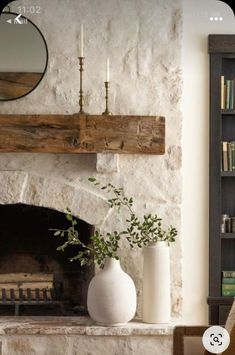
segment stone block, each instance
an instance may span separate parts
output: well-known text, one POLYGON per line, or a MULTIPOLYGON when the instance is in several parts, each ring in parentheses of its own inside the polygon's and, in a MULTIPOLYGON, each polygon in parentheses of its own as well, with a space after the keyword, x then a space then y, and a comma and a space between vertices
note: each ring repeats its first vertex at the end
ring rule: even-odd
POLYGON ((117 173, 119 170, 119 155, 117 154, 108 153, 104 154, 102 153, 98 153, 97 156, 96 169, 98 173, 104 174, 117 173))
POLYGON ((95 325, 93 321, 88 317, 38 317, 21 317, 17 319, 12 317, 4 317, 0 322, 0 341, 2 344, 2 355, 121 355, 119 354, 128 355, 172 355, 173 331, 173 324, 163 325, 148 324, 138 321, 134 321, 119 327, 104 327, 95 325))
POLYGON ((94 226, 99 227, 103 222, 108 214, 109 208, 107 201, 104 197, 93 192, 82 188, 74 189, 74 193, 73 200, 71 206, 71 211, 77 216, 81 219, 94 226))
POLYGON ((47 208, 51 208, 63 212, 65 212, 67 208, 70 209, 73 215, 94 226, 99 226, 105 219, 109 209, 106 199, 92 191, 78 186, 74 186, 68 183, 53 179, 35 175, 29 175, 25 189, 23 198, 23 202, 30 205, 42 206, 47 208))
POLYGON ((22 202, 22 196, 25 186, 25 184, 27 180, 27 173, 22 172, 18 171, 3 171, 1 172, 0 173, 0 203, 3 204, 10 204, 22 202))

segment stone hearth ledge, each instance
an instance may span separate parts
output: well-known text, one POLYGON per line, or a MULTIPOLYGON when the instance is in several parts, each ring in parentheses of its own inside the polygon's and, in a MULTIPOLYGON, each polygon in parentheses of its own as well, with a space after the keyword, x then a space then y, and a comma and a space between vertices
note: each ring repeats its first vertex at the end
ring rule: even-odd
POLYGON ((144 323, 139 320, 135 320, 123 326, 117 327, 106 327, 97 325, 88 317, 16 317, 0 317, 0 336, 5 335, 11 336, 12 335, 77 335, 100 336, 141 336, 145 335, 172 336, 174 328, 177 324, 173 322, 169 324, 150 324, 144 323))

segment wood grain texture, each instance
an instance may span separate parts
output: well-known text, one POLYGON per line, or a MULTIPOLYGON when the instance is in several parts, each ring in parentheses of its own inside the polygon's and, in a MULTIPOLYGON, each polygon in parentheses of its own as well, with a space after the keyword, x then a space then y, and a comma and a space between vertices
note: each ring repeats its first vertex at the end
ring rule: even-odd
MULTIPOLYGON (((186 355, 185 348, 185 339, 188 337, 193 338, 191 337, 199 338, 198 341, 200 342, 202 337, 205 330, 209 328, 209 326, 176 326, 174 330, 173 339, 173 355, 186 355)), ((193 345, 196 345, 192 343, 191 345, 192 347, 192 353, 196 353, 195 350, 196 350, 193 345)), ((204 355, 210 354, 212 353, 205 351, 206 352, 202 351, 204 355)), ((201 351, 200 350, 200 354, 197 355, 201 355, 201 351)), ((188 350, 187 353, 188 355, 188 350)))
MULTIPOLYGON (((221 95, 220 78, 223 74, 227 79, 234 78, 235 72, 235 35, 210 35, 208 44, 210 55, 210 147, 209 151, 210 155, 209 197, 209 295, 208 299, 209 309, 209 321, 211 325, 223 325, 226 317, 231 307, 233 297, 221 297, 221 272, 225 270, 233 270, 235 266, 235 248, 234 239, 229 239, 221 238, 221 229, 220 222, 222 213, 234 214, 235 203, 233 198, 234 186, 234 180, 230 178, 224 178, 221 173, 221 140, 230 140, 230 131, 233 139, 233 133, 235 129, 233 115, 225 115, 223 110, 221 113, 221 95)), ((225 113, 228 114, 226 109, 225 113)))
POLYGON ((25 95, 31 91, 38 83, 41 79, 43 73, 27 73, 15 72, 17 73, 9 72, 0 72, 0 100, 7 100, 17 98, 25 95))
POLYGON ((54 275, 52 274, 40 273, 13 273, 7 274, 3 273, 5 274, 0 274, 0 284, 5 283, 10 283, 35 282, 53 282, 54 278, 54 275))
POLYGON ((15 281, 17 282, 1 283, 0 284, 0 290, 3 289, 9 290, 12 289, 18 290, 19 288, 26 289, 30 288, 31 289, 52 289, 53 287, 53 282, 46 282, 40 281, 36 282, 19 282, 15 281))
POLYGON ((56 153, 101 153, 106 152, 130 154, 165 154, 165 118, 158 116, 129 116, 83 115, 75 114, 73 115, 0 115, 0 152, 33 152, 56 153))
MULTIPOLYGON (((31 290, 32 299, 36 299, 36 289, 38 289, 40 299, 43 298, 43 294, 42 290, 49 290, 53 289, 53 274, 33 273, 34 274, 18 273, 12 273, 10 274, 0 274, 0 300, 2 295, 3 290, 5 290, 6 299, 11 299, 11 293, 14 289, 14 297, 17 301, 20 297, 20 288, 21 290, 22 296, 27 296, 27 289, 31 290)), ((50 296, 50 292, 48 292, 48 296, 50 296)))
POLYGON ((229 35, 209 35, 208 40, 208 52, 211 53, 234 53, 235 49, 235 35, 231 35, 233 34, 229 35))

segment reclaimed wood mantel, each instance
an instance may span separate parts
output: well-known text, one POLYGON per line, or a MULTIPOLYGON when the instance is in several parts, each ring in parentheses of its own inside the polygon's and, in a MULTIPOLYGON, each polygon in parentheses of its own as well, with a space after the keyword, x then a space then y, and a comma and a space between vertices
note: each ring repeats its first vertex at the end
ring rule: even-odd
POLYGON ((113 116, 76 114, 72 115, 6 115, 2 114, 0 117, 0 152, 31 152, 54 153, 103 153, 107 152, 112 153, 139 154, 165 154, 165 118, 160 116, 136 116, 114 115, 113 116))

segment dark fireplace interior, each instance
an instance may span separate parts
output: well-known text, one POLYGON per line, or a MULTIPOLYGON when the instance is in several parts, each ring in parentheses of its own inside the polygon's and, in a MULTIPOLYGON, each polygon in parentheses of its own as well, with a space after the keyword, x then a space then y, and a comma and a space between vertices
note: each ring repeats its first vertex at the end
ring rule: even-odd
MULTIPOLYGON (((78 262, 72 262, 68 259, 78 254, 78 246, 70 246, 62 252, 55 249, 62 244, 63 238, 54 235, 50 228, 63 229, 67 229, 70 225, 63 213, 50 209, 21 204, 13 204, 11 205, 0 205, 0 229, 1 233, 0 244, 0 283, 0 315, 65 315, 74 316, 86 314, 86 298, 88 285, 91 278, 94 274, 94 266, 81 268, 78 262), (41 275, 47 277, 53 274, 53 285, 51 291, 41 291, 37 289, 32 291, 27 283, 23 284, 18 284, 19 292, 17 298, 15 291, 11 289, 11 284, 6 283, 5 277, 12 278, 17 280, 18 275, 28 276, 32 275, 41 275), (6 292, 5 288, 9 288, 6 292)), ((84 243, 88 243, 94 227, 78 219, 78 228, 80 237, 84 243)))

